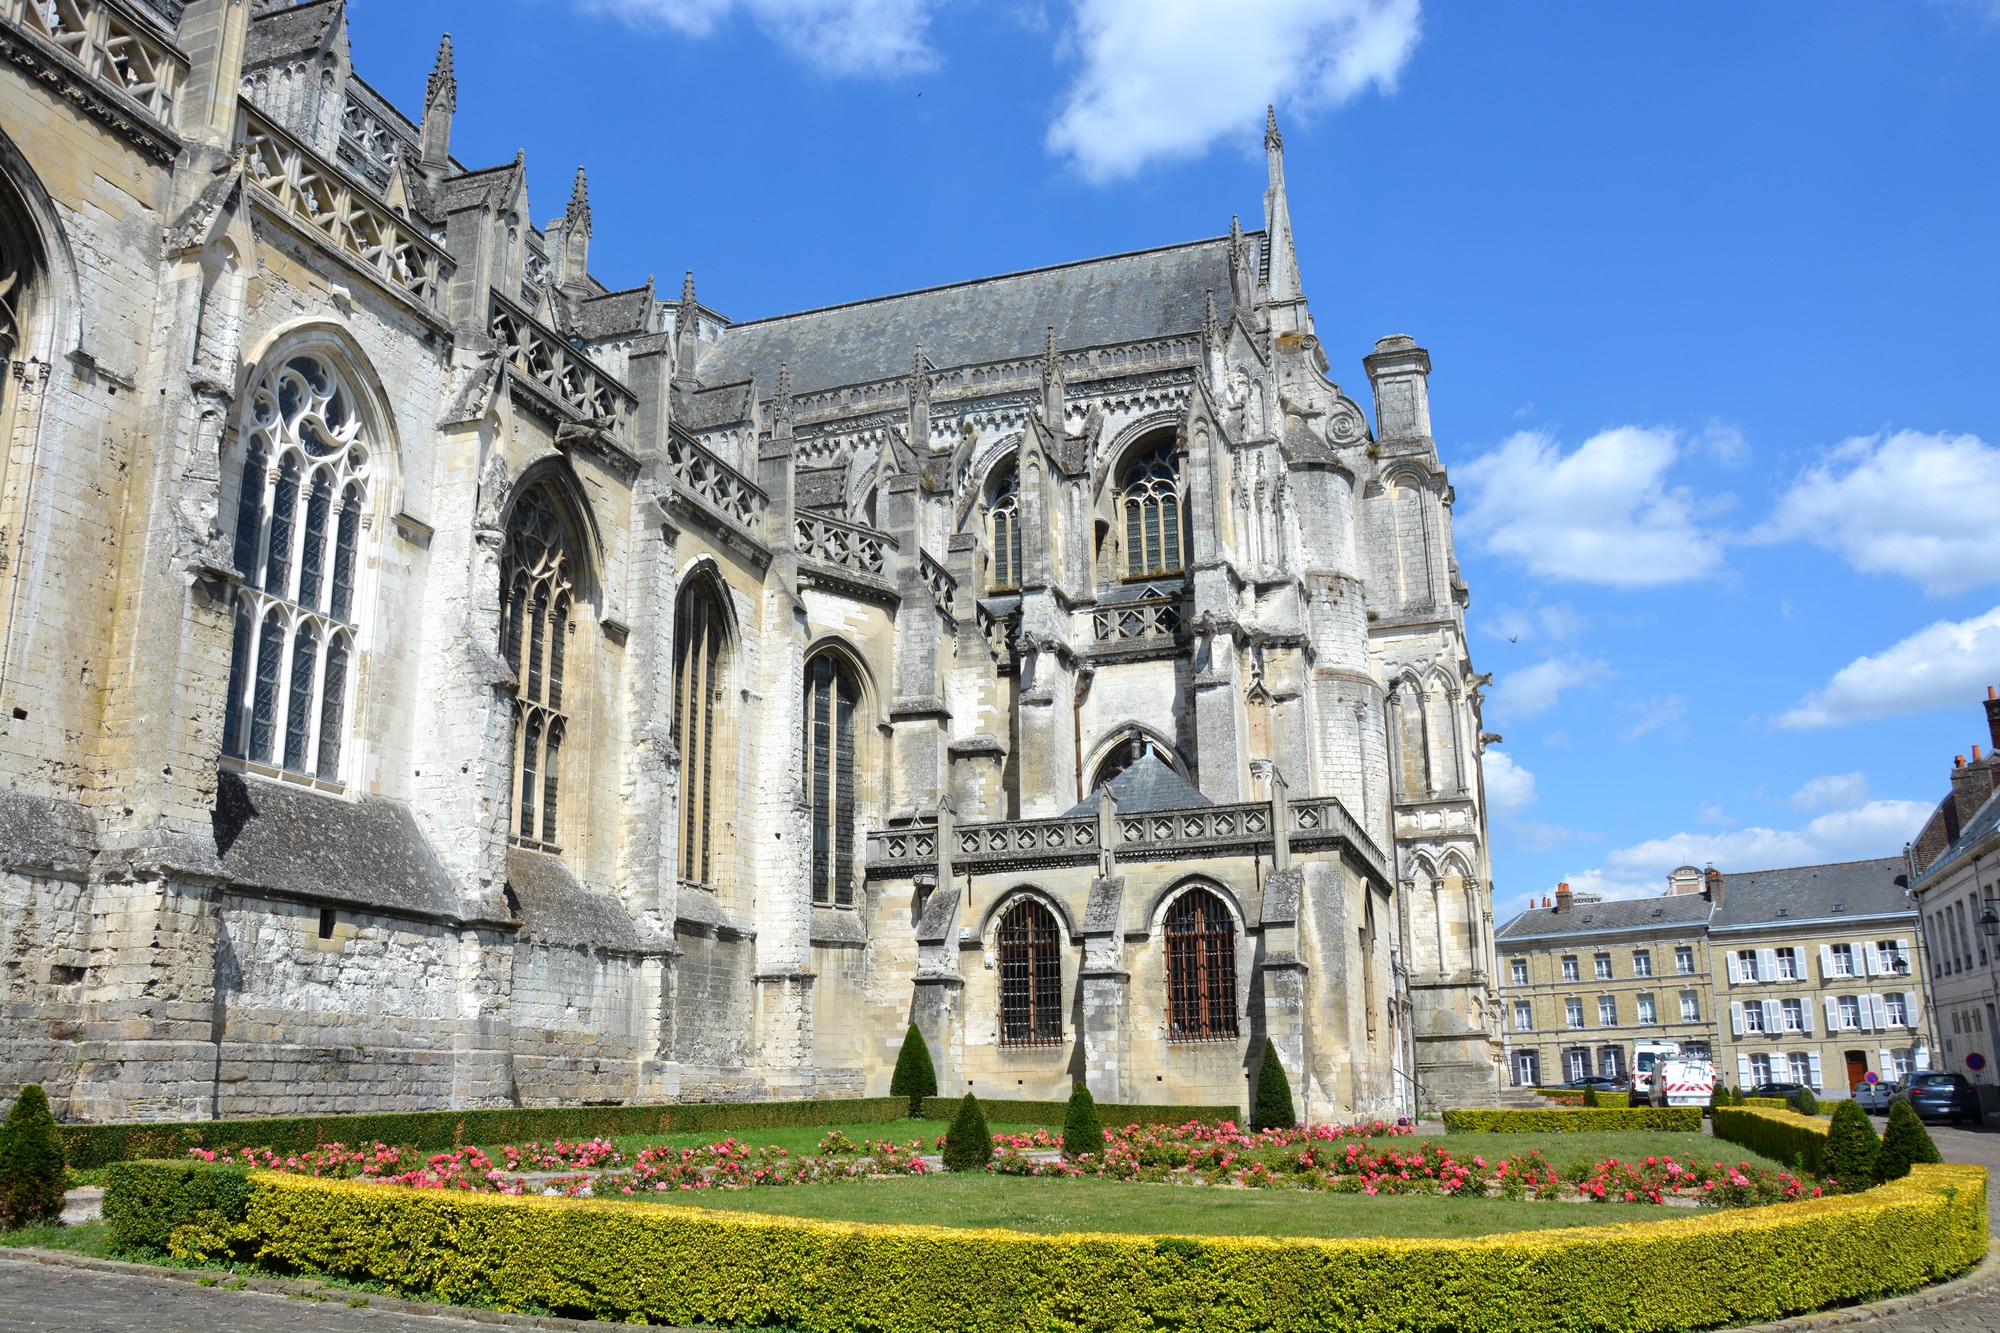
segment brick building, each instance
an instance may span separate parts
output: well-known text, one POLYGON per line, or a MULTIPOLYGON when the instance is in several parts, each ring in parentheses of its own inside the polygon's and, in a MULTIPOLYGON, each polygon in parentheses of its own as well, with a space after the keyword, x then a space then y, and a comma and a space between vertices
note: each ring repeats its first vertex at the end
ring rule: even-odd
POLYGON ((1447 480, 1431 435, 1424 349, 1391 336, 1363 356, 1375 423, 1336 382, 1304 296, 1274 122, 1261 229, 773 318, 734 321, 695 293, 605 283, 588 269, 594 219, 582 170, 559 217, 535 226, 522 160, 467 165, 450 152, 458 77, 447 41, 412 116, 356 72, 342 0, 0 0, 0 430, 0 582, 0 1092, 33 1079, 73 1118, 156 1117, 523 1103, 882 1093, 909 1020, 927 1032, 946 1087, 1052 1097, 1077 1077, 1115 1101, 1243 1101, 1264 1038, 1277 1043, 1305 1111, 1322 1118, 1395 1108, 1415 1078, 1443 1097, 1489 1095, 1499 1072, 1477 677, 1468 658, 1447 480))

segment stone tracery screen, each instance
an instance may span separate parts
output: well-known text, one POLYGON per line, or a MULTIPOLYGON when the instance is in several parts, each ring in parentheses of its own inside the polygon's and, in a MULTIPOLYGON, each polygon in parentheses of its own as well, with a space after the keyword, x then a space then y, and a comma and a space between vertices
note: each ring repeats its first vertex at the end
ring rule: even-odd
POLYGON ((517 678, 511 793, 513 841, 522 846, 553 852, 560 849, 561 754, 569 719, 564 706, 564 677, 573 600, 572 565, 568 532, 555 498, 542 486, 523 494, 509 523, 502 573, 502 653, 517 678))
POLYGON ((1214 894, 1195 888, 1183 894, 1169 910, 1165 924, 1171 1040, 1182 1041, 1236 1038, 1237 1032, 1235 965, 1233 924, 1228 910, 1214 894))
POLYGON ((1060 934, 1054 915, 1041 903, 1024 898, 1004 914, 998 933, 999 954, 1001 1041, 1003 1045, 1054 1045, 1063 1039, 1060 934))
POLYGON ((817 906, 852 907, 855 887, 854 842, 856 827, 856 792, 855 719, 860 693, 851 672, 828 651, 807 662, 805 701, 805 786, 811 821, 811 867, 812 903, 817 906))
POLYGON ((1019 588, 1022 576, 1022 540, 1018 470, 1010 465, 996 484, 989 512, 989 548, 992 560, 991 589, 996 592, 1011 591, 1019 588))
POLYGON ((328 358, 309 353, 291 357, 265 374, 253 389, 243 427, 234 556, 243 580, 238 596, 223 746, 226 755, 328 782, 340 781, 358 625, 359 546, 369 479, 369 443, 350 390, 328 358))
POLYGON ((681 592, 675 623, 676 662, 674 686, 672 738, 681 758, 680 811, 680 879, 704 887, 712 885, 716 715, 724 661, 724 622, 719 601, 710 580, 704 576, 689 585, 681 592))
POLYGON ((1183 571, 1182 525, 1177 461, 1174 442, 1169 439, 1131 460, 1120 479, 1119 501, 1124 523, 1127 578, 1139 578, 1179 574, 1183 571))

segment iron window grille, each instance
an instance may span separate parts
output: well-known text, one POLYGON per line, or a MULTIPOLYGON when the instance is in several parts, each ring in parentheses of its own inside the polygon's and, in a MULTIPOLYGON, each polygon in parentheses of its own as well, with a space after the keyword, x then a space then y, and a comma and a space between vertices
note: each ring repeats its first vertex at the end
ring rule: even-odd
POLYGON ((1189 1041, 1234 1039, 1238 1035, 1233 923, 1226 908, 1215 895, 1197 888, 1182 895, 1170 909, 1165 925, 1170 1012, 1170 1040, 1189 1041))
POLYGON ((1039 902, 1025 899, 1008 910, 998 928, 1002 1046, 1056 1046, 1063 1040, 1060 930, 1051 911, 1039 902))

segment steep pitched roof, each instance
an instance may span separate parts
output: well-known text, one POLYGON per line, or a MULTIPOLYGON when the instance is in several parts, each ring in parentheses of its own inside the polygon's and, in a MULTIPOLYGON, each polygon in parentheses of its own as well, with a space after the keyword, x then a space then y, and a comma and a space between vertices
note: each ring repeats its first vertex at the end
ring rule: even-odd
POLYGON ((2000 790, 1996 790, 1977 811, 1940 855, 1928 865, 1916 879, 1915 883, 1920 885, 1929 882, 1965 858, 1976 846, 2000 832, 2000 790))
POLYGON ((1724 874, 1723 902, 1711 922, 1712 929, 1728 929, 1799 921, 1914 914, 1914 905, 1894 879, 1906 870, 1902 857, 1896 857, 1739 873, 1724 874))
POLYGON ((702 383, 719 384, 756 378, 761 385, 774 385, 780 362, 788 366, 792 391, 802 393, 907 374, 911 356, 920 346, 933 367, 948 367, 1041 356, 1048 328, 1054 328, 1058 347, 1076 349, 1202 329, 1206 294, 1213 291, 1223 320, 1232 313, 1227 238, 1221 237, 1013 273, 732 325, 705 351, 697 372, 702 383))
POLYGON ((1646 898, 1579 903, 1560 913, 1548 908, 1531 909, 1514 917, 1496 931, 1496 940, 1520 940, 1580 936, 1653 927, 1662 928, 1705 924, 1712 908, 1708 898, 1697 893, 1646 898))
POLYGON ((588 340, 647 331, 654 304, 651 282, 640 286, 584 299, 574 306, 570 321, 571 331, 588 340))
POLYGON ((326 42, 331 30, 340 18, 344 0, 308 0, 301 4, 273 8, 253 14, 246 40, 244 69, 255 69, 303 52, 318 51, 326 42))
MULTIPOLYGON (((1154 752, 1150 750, 1107 783, 1118 810, 1125 813, 1185 809, 1214 804, 1154 752)), ((1099 806, 1098 793, 1093 793, 1065 813, 1070 816, 1094 813, 1099 806)))
POLYGON ((404 803, 376 797, 345 800, 282 783, 248 779, 226 770, 220 775, 213 821, 216 851, 223 867, 237 883, 278 892, 434 916, 455 917, 460 910, 460 896, 404 803))

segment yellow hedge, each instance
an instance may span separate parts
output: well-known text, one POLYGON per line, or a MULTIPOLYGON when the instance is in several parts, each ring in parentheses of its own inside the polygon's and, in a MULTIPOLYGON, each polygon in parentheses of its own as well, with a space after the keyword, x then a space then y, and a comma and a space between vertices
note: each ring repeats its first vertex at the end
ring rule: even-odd
POLYGON ((1499 1333, 1557 1330, 1647 1333, 1745 1323, 1915 1288, 1964 1271, 1987 1248, 1986 1175, 1981 1167, 1917 1166, 1910 1177, 1870 1192, 1748 1210, 1685 1215, 1654 1223, 1506 1234, 1475 1240, 1341 1240, 1064 1235, 825 1222, 639 1203, 475 1195, 257 1173, 247 1215, 265 1262, 496 1305, 612 1320, 913 1333, 1159 1329, 1499 1333))
POLYGON ((1703 1115, 1700 1107, 1611 1107, 1589 1108, 1560 1106, 1535 1109, 1453 1109, 1442 1112, 1442 1120, 1450 1133, 1596 1132, 1641 1130, 1700 1133, 1703 1115))
POLYGON ((1818 1174, 1824 1170, 1824 1153, 1830 1126, 1829 1119, 1803 1115, 1791 1110, 1747 1107, 1718 1107, 1713 1111, 1714 1135, 1791 1167, 1818 1174))

